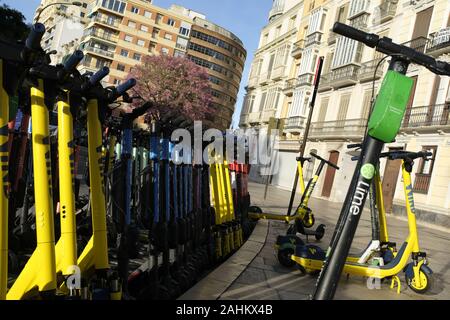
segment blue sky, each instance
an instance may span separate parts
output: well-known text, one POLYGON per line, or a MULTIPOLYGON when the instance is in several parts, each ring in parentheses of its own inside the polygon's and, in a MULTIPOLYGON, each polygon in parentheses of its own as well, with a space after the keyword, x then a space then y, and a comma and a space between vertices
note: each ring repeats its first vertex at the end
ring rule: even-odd
MULTIPOLYGON (((236 124, 239 120, 239 116, 245 91, 244 88, 246 84, 253 54, 257 48, 261 28, 268 22, 268 15, 272 4, 272 0, 154 0, 153 4, 166 8, 173 4, 177 4, 205 14, 209 20, 229 30, 234 33, 242 40, 247 51, 247 58, 245 70, 242 80, 234 118, 236 124)), ((39 4, 41 0, 0 0, 0 4, 4 3, 22 12, 30 23, 31 22, 36 8, 39 4)))

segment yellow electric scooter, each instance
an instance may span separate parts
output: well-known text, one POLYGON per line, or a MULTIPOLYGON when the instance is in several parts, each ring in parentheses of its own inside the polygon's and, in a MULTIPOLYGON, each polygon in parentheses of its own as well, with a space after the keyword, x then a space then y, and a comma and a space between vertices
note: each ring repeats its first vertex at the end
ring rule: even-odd
MULTIPOLYGON (((420 251, 415 212, 411 174, 415 158, 423 158, 426 162, 426 158, 432 154, 424 152, 417 153, 401 151, 396 151, 383 154, 382 156, 386 156, 391 160, 401 159, 403 161, 402 168, 402 174, 409 230, 409 234, 406 240, 398 252, 394 252, 394 258, 385 264, 383 259, 372 260, 368 259, 366 263, 359 263, 360 257, 348 257, 343 272, 346 274, 367 277, 374 279, 392 278, 391 288, 394 288, 396 283, 398 294, 401 289, 401 285, 398 275, 402 270, 405 272, 405 279, 408 286, 414 291, 418 293, 424 293, 431 287, 432 281, 432 272, 427 263, 426 257, 426 253, 420 251), (408 261, 411 256, 412 262, 408 261)), ((306 245, 302 246, 297 246, 295 254, 291 255, 291 259, 298 265, 300 270, 307 273, 316 273, 316 271, 321 270, 326 254, 321 248, 311 245, 306 245)), ((385 228, 382 234, 386 232, 385 236, 387 239, 387 232, 385 228)))

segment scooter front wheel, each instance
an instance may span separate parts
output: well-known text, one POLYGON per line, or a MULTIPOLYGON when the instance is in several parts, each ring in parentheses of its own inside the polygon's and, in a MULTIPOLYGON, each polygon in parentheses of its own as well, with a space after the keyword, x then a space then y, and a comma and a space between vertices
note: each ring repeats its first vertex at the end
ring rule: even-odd
POLYGON ((291 258, 291 255, 294 254, 294 250, 291 248, 286 248, 278 251, 277 257, 280 264, 284 266, 284 267, 291 268, 295 265, 295 260, 294 262, 291 258))
POLYGON ((417 279, 413 275, 412 279, 408 274, 408 273, 405 274, 405 278, 406 282, 410 289, 419 294, 423 294, 425 293, 431 288, 433 279, 432 274, 424 269, 420 269, 419 272, 419 276, 418 274, 419 279, 417 279))

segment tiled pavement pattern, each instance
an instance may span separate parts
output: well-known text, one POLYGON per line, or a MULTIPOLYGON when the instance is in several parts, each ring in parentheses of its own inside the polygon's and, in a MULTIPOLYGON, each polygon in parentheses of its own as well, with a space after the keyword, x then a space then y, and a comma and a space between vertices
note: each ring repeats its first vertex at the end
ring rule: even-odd
MULTIPOLYGON (((287 227, 283 222, 269 221, 261 221, 256 229, 260 240, 264 228, 268 228, 266 241, 257 255, 247 253, 237 253, 244 259, 240 262, 251 261, 246 268, 234 268, 236 279, 227 287, 223 284, 219 290, 214 285, 213 279, 206 278, 184 296, 183 299, 268 300, 266 299, 297 300, 308 299, 309 295, 313 292, 316 278, 308 275, 302 276, 300 272, 282 267, 278 262, 275 255, 274 244, 277 235, 285 233, 287 227), (243 269, 242 273, 237 271, 243 269)), ((365 278, 342 276, 335 298, 356 300, 361 299, 450 299, 450 233, 443 230, 439 230, 419 225, 419 234, 421 250, 427 252, 431 269, 434 271, 434 287, 427 295, 419 295, 410 290, 405 283, 403 274, 399 275, 402 282, 401 293, 399 294, 389 288, 390 281, 383 282, 380 289, 372 290, 367 289, 365 278)), ((263 200, 264 185, 251 184, 250 189, 253 204, 261 206, 267 213, 285 213, 290 193, 273 187, 269 189, 267 200, 263 200)), ((325 237, 318 245, 325 248, 328 244, 342 205, 314 198, 309 203, 316 216, 316 224, 323 223, 328 227, 325 237)), ((357 232, 353 242, 352 249, 353 253, 361 252, 367 244, 371 234, 369 213, 365 212, 361 218, 357 232)), ((406 221, 393 217, 388 217, 388 230, 392 241, 396 242, 399 248, 407 235, 408 230, 406 221)), ((225 264, 220 266, 220 273, 225 276, 230 273, 233 268, 225 264)))

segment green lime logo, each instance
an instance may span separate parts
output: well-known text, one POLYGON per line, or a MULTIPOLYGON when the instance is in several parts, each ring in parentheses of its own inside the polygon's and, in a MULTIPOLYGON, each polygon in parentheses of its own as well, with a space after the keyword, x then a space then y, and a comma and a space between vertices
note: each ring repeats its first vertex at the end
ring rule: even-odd
POLYGON ((375 171, 375 166, 371 164, 365 164, 361 169, 361 173, 364 178, 367 179, 371 179, 374 177, 375 171))

